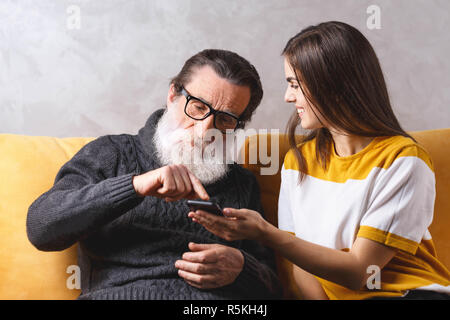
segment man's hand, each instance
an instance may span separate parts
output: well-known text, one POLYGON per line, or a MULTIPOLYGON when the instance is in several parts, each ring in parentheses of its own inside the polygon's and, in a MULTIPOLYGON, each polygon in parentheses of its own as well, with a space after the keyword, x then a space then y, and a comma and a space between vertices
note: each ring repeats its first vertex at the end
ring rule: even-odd
POLYGON ((163 198, 167 201, 175 201, 183 198, 192 199, 200 198, 204 200, 209 200, 209 196, 198 178, 183 165, 169 165, 133 177, 133 186, 139 196, 153 196, 163 198))
POLYGON ((241 251, 235 248, 230 247, 218 244, 201 244, 189 243, 190 252, 183 253, 182 260, 176 260, 175 267, 179 269, 178 273, 188 284, 201 289, 209 289, 218 288, 233 283, 243 269, 244 263, 244 257, 241 251))

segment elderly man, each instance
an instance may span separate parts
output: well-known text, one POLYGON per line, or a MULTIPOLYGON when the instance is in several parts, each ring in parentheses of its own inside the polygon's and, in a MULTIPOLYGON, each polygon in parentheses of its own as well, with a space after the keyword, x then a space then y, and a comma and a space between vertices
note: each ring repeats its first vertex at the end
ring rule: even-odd
POLYGON ((82 292, 79 299, 246 299, 277 298, 280 293, 279 282, 274 272, 273 254, 257 243, 248 240, 229 242, 222 240, 188 218, 187 199, 213 199, 223 207, 247 208, 262 212, 258 185, 253 175, 235 163, 229 164, 203 151, 215 141, 205 142, 204 138, 211 129, 225 133, 241 128, 251 117, 262 98, 262 90, 258 74, 252 65, 237 54, 222 50, 204 50, 189 59, 171 83, 167 98, 167 107, 152 114, 137 135, 108 135, 100 137, 83 147, 58 173, 53 187, 33 202, 28 211, 27 231, 30 242, 40 250, 49 251, 64 250, 78 241, 82 292), (183 161, 199 147, 203 154, 201 161, 183 161))

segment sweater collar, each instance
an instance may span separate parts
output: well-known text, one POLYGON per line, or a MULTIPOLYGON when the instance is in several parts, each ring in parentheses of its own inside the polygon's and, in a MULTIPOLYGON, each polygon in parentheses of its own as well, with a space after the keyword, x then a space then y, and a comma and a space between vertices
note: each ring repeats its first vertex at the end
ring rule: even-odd
POLYGON ((156 153, 156 149, 154 144, 153 139, 156 129, 158 123, 163 114, 164 114, 165 110, 164 108, 156 110, 154 113, 153 112, 147 120, 145 126, 139 130, 138 135, 140 141, 145 151, 150 158, 153 163, 158 167, 160 166, 160 162, 156 153))

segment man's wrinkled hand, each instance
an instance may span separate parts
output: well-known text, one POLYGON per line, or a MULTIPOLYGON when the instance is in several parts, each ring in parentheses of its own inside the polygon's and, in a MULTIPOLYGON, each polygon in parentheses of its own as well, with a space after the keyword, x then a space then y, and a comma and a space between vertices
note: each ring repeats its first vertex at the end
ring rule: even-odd
POLYGON ((199 198, 205 200, 209 200, 209 196, 206 191, 201 182, 192 172, 183 165, 169 165, 133 177, 133 185, 136 192, 139 196, 153 196, 164 199, 167 201, 176 201, 183 198, 190 199, 195 199, 199 198))
POLYGON ((182 259, 175 262, 175 266, 178 270, 178 274, 189 284, 200 289, 210 289, 222 287, 233 283, 243 269, 244 263, 244 257, 241 251, 235 248, 218 244, 201 244, 189 243, 190 252, 187 252, 182 255, 182 259))

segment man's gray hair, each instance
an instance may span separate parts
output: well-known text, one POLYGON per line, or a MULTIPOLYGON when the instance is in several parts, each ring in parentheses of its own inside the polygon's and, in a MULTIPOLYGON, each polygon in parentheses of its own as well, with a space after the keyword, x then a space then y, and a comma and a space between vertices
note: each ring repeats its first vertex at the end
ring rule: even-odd
POLYGON ((259 75, 254 66, 241 56, 231 51, 215 49, 206 49, 196 54, 187 60, 178 75, 171 80, 177 93, 181 94, 182 87, 186 86, 190 82, 193 72, 197 69, 203 66, 209 66, 222 78, 227 80, 232 84, 249 87, 251 94, 249 103, 240 118, 242 124, 251 120, 252 115, 262 100, 263 95, 263 91, 259 75))

